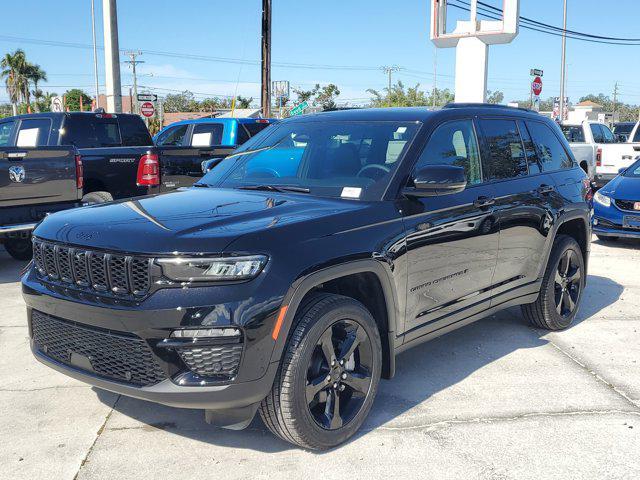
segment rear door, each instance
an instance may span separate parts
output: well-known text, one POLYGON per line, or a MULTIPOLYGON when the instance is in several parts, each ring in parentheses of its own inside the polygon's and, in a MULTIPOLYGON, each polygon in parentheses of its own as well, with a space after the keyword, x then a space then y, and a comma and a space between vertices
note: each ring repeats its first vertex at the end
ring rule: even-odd
POLYGON ((543 169, 524 123, 517 118, 501 117, 487 117, 479 119, 484 141, 483 172, 496 190, 495 214, 500 230, 500 241, 497 264, 494 276, 493 305, 501 301, 495 296, 512 289, 534 283, 538 276, 538 267, 554 218, 550 216, 552 199, 556 194, 554 181, 543 169))
POLYGON ((224 157, 233 151, 232 147, 225 148, 220 146, 225 126, 221 123, 182 124, 170 128, 157 138, 156 143, 160 157, 162 190, 168 190, 191 185, 203 176, 202 162, 217 156, 224 157))
POLYGON ((18 119, 11 127, 5 123, 0 129, 0 145, 3 141, 11 145, 2 147, 0 152, 0 207, 9 206, 74 201, 80 198, 76 183, 75 148, 69 147, 49 146, 49 138, 52 127, 52 119, 46 117, 18 119), (13 130, 7 138, 8 128, 13 130))

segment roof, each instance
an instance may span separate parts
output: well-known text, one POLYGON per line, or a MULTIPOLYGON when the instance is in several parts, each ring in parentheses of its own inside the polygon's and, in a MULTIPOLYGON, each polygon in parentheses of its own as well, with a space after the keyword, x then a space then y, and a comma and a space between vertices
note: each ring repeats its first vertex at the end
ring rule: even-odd
POLYGON ((245 108, 247 109, 235 109, 233 112, 233 116, 231 111, 227 111, 219 115, 218 118, 258 118, 260 115, 261 109, 245 108))
POLYGON ((179 121, 186 120, 190 120, 202 118, 207 117, 211 117, 215 114, 211 112, 163 112, 163 126, 165 126, 179 121))
POLYGON ((380 108, 369 108, 321 112, 312 114, 291 117, 284 121, 318 121, 333 120, 356 121, 385 121, 424 122, 433 118, 447 116, 452 116, 464 111, 474 114, 480 114, 493 115, 503 113, 507 113, 511 115, 532 115, 539 116, 538 114, 529 110, 500 105, 486 104, 450 104, 441 109, 433 109, 429 107, 402 107, 380 108))
POLYGON ((193 124, 203 124, 210 123, 223 124, 227 125, 236 122, 240 124, 255 123, 275 123, 279 120, 271 118, 270 119, 258 118, 233 118, 211 117, 206 118, 202 118, 188 119, 178 121, 168 124, 165 121, 165 125, 163 128, 176 125, 193 124))
POLYGON ((603 108, 603 105, 597 103, 589 100, 578 103, 578 104, 574 105, 577 107, 586 107, 603 108))

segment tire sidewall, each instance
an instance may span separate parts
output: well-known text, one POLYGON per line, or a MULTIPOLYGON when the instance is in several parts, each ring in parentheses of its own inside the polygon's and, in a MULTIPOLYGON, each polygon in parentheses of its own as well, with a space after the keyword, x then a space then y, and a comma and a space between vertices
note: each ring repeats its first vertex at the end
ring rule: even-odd
POLYGON ((345 304, 322 311, 307 332, 299 346, 300 354, 296 362, 292 363, 293 370, 293 400, 294 418, 302 424, 302 430, 312 437, 313 442, 330 448, 344 442, 357 432, 371 409, 377 390, 381 373, 382 360, 380 336, 375 321, 367 310, 351 299, 345 299, 345 304), (340 320, 348 320, 358 323, 366 332, 370 340, 373 358, 373 365, 372 378, 368 394, 360 410, 350 422, 338 430, 326 430, 317 424, 308 408, 306 397, 307 369, 317 343, 322 335, 329 326, 340 320))
POLYGON ((14 238, 10 239, 6 239, 4 245, 6 250, 12 258, 22 261, 27 261, 31 259, 33 254, 32 247, 31 238, 24 239, 20 238, 19 239, 14 238))

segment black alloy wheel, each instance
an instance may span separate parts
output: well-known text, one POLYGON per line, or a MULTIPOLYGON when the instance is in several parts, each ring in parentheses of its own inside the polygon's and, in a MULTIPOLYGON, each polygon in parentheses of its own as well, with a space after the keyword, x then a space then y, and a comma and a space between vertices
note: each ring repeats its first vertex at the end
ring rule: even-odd
POLYGON ((350 422, 361 409, 371 386, 373 361, 371 341, 363 327, 351 320, 339 320, 328 327, 318 341, 307 370, 306 398, 311 415, 318 425, 329 430, 339 429, 350 422))
POLYGON ((580 294, 582 284, 581 279, 582 274, 580 264, 576 255, 573 250, 569 249, 563 253, 557 268, 554 281, 556 310, 561 317, 566 318, 572 314, 576 308, 580 294))

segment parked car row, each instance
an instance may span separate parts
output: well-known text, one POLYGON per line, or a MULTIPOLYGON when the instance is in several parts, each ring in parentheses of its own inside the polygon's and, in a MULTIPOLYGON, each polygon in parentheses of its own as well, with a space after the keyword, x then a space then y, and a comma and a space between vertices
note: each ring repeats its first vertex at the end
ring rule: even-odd
MULTIPOLYGON (((284 440, 308 449, 328 449, 354 436, 371 409, 381 378, 392 379, 398 353, 505 308, 521 304, 524 316, 537 327, 558 330, 569 327, 576 316, 587 278, 591 231, 591 185, 556 124, 533 112, 501 106, 454 104, 435 112, 422 108, 370 109, 329 112, 289 119, 263 131, 221 161, 193 186, 166 193, 67 210, 48 216, 34 231, 34 260, 22 278, 33 354, 43 364, 101 389, 177 407, 204 409, 210 423, 236 429, 248 426, 258 410, 267 428, 284 440)), ((193 176, 169 172, 182 155, 195 160, 205 138, 202 124, 169 129, 158 135, 155 148, 122 155, 142 169, 143 189, 145 179, 159 177, 153 186, 161 191, 198 177, 191 159, 193 176), (136 155, 153 159, 148 165, 136 155)), ((76 182, 79 162, 69 163, 67 177, 76 182)), ((79 152, 88 168, 92 152, 79 152)))
POLYGON ((625 142, 621 142, 607 126, 598 122, 586 120, 578 124, 562 123, 561 128, 579 164, 599 188, 603 186, 617 175, 620 169, 630 166, 640 154, 640 136, 639 123, 635 125, 629 133, 625 142))
POLYGON ((203 175, 202 163, 211 159, 221 159, 273 121, 266 119, 216 119, 194 120, 170 126, 158 133, 155 145, 144 123, 139 115, 75 112, 71 113, 46 113, 23 115, 0 120, 0 240, 11 255, 19 259, 31 258, 30 232, 46 214, 83 205, 164 192, 191 185, 203 175))

